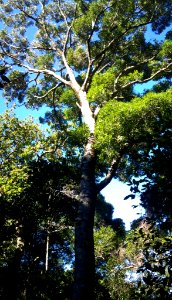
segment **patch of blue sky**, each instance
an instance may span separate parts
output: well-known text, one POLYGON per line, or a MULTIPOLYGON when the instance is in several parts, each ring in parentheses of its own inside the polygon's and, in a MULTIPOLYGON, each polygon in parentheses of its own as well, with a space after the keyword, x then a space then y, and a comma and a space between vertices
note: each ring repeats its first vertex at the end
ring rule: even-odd
MULTIPOLYGON (((7 110, 9 110, 12 109, 18 119, 23 120, 27 118, 32 118, 34 123, 40 124, 39 118, 41 117, 44 118, 46 112, 50 110, 50 108, 45 105, 37 109, 32 109, 28 108, 21 104, 22 105, 17 105, 13 103, 7 103, 4 98, 2 92, 0 92, 0 114, 2 114, 7 110)), ((41 127, 46 129, 47 127, 46 123, 45 125, 41 124, 41 127)))
POLYGON ((148 81, 150 82, 139 84, 135 84, 134 87, 134 92, 139 95, 142 95, 146 92, 144 91, 148 91, 152 89, 154 85, 158 83, 160 81, 152 80, 148 81))
POLYGON ((149 25, 151 24, 147 25, 147 29, 145 33, 145 38, 147 42, 152 42, 150 43, 158 42, 162 42, 164 39, 166 35, 169 30, 172 30, 172 25, 171 25, 164 30, 161 34, 158 34, 152 31, 151 25, 149 25))
POLYGON ((126 230, 129 230, 131 225, 132 221, 143 216, 145 212, 143 208, 140 205, 140 199, 137 195, 134 199, 130 199, 124 200, 124 199, 127 195, 131 194, 130 187, 124 183, 118 180, 113 179, 109 185, 105 188, 102 190, 102 194, 105 198, 106 202, 108 202, 112 204, 114 208, 113 218, 120 218, 124 221, 126 230))

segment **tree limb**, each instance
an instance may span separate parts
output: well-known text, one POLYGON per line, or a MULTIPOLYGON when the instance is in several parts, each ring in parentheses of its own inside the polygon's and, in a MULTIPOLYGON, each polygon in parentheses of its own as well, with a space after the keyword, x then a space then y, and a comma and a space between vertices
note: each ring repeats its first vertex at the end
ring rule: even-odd
POLYGON ((17 4, 16 7, 23 13, 24 13, 25 16, 33 20, 34 21, 36 21, 34 22, 39 24, 39 22, 38 18, 33 17, 32 15, 28 14, 24 8, 24 6, 21 6, 17 4))
POLYGON ((142 84, 140 83, 145 83, 153 79, 158 75, 165 71, 169 71, 167 70, 172 66, 172 62, 171 61, 168 65, 162 68, 153 74, 148 78, 141 80, 140 79, 129 82, 121 87, 121 89, 124 89, 135 84, 139 83, 142 84))
POLYGON ((41 99, 45 98, 46 96, 57 88, 58 88, 59 84, 58 84, 52 88, 45 93, 44 95, 40 96, 35 95, 34 98, 41 99))
POLYGON ((113 178, 115 174, 119 163, 119 158, 118 160, 114 159, 113 158, 111 165, 111 166, 106 176, 102 181, 97 184, 97 193, 98 193, 103 189, 110 183, 113 178))
POLYGON ((46 69, 40 69, 32 68, 27 65, 21 63, 20 65, 23 67, 25 67, 29 72, 36 73, 41 73, 53 76, 55 78, 59 81, 63 82, 65 85, 70 86, 71 86, 71 85, 70 81, 65 80, 63 77, 57 74, 53 71, 46 69))
POLYGON ((116 88, 119 81, 122 76, 130 71, 134 70, 135 69, 136 69, 142 65, 151 61, 156 57, 154 56, 148 59, 146 59, 139 63, 138 64, 125 67, 118 75, 115 79, 114 82, 114 94, 117 90, 116 88))
POLYGON ((128 143, 119 151, 119 156, 115 159, 113 159, 111 165, 107 174, 105 178, 96 185, 96 189, 97 193, 98 193, 108 185, 111 181, 115 175, 118 168, 119 164, 121 160, 121 159, 126 152, 126 150, 127 150, 129 146, 128 143))
MULTIPOLYGON (((76 80, 74 73, 70 66, 68 64, 64 53, 61 54, 63 62, 66 68, 67 72, 69 76, 70 81, 66 81, 65 79, 65 84, 67 84, 67 85, 72 87, 75 91, 78 95, 78 93, 81 88, 77 81, 76 80)), ((64 81, 63 79, 63 81, 61 80, 63 83, 64 81)))

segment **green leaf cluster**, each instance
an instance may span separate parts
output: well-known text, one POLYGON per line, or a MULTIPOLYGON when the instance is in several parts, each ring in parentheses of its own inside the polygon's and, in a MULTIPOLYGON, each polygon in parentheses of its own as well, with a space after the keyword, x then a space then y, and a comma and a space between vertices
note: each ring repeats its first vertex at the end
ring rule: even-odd
POLYGON ((74 49, 70 48, 69 50, 68 48, 67 56, 67 60, 69 64, 70 65, 76 69, 76 71, 80 71, 84 69, 85 69, 85 68, 87 64, 87 58, 85 50, 80 46, 79 48, 78 46, 74 49))
POLYGON ((171 59, 172 57, 172 40, 167 40, 169 39, 165 40, 163 44, 162 43, 162 47, 160 53, 164 59, 171 59))
POLYGON ((92 81, 91 86, 87 94, 88 98, 88 100, 94 104, 94 102, 98 104, 103 104, 110 99, 111 99, 112 95, 114 80, 114 75, 115 71, 113 66, 112 68, 109 68, 106 72, 102 73, 96 73, 93 77, 92 81))
POLYGON ((0 190, 3 195, 8 197, 20 194, 27 185, 27 170, 28 162, 35 158, 42 149, 43 147, 41 140, 43 141, 43 137, 42 133, 36 124, 33 123, 33 119, 29 119, 25 121, 20 121, 12 112, 8 111, 0 116, 0 142, 1 140, 0 159, 1 164, 0 173, 0 190))
POLYGON ((120 150, 124 147, 128 147, 128 153, 131 151, 132 147, 136 149, 140 149, 144 146, 151 147, 152 143, 156 144, 160 139, 166 128, 171 128, 171 117, 172 105, 171 90, 164 93, 149 93, 142 97, 134 99, 129 103, 119 102, 115 100, 112 100, 103 107, 100 111, 96 127, 96 146, 100 153, 100 157, 109 157, 107 158, 117 157, 120 150))

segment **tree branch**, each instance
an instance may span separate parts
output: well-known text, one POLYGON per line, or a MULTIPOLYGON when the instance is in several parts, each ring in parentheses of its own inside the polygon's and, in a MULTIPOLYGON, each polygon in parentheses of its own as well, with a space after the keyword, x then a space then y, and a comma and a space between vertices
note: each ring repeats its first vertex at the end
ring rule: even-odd
POLYGON ((67 72, 69 76, 70 81, 67 81, 65 80, 66 83, 64 83, 72 87, 76 92, 78 95, 78 93, 81 88, 77 81, 76 80, 75 76, 73 71, 68 64, 64 53, 60 54, 62 55, 63 62, 66 68, 67 72))
POLYGON ((61 10, 61 5, 60 0, 58 0, 58 5, 60 13, 64 20, 67 28, 69 27, 68 24, 67 18, 62 9, 61 10))
POLYGON ((65 55, 66 51, 67 45, 68 42, 71 29, 71 25, 69 26, 68 22, 67 17, 63 11, 61 7, 61 5, 60 0, 58 1, 58 5, 59 11, 61 15, 64 20, 66 27, 67 31, 66 36, 64 40, 63 52, 65 55))
POLYGON ((58 84, 52 88, 45 93, 44 95, 40 96, 35 95, 34 98, 41 99, 45 98, 48 94, 52 92, 57 88, 58 88, 59 84, 58 84))
POLYGON ((36 21, 34 22, 39 24, 39 22, 38 18, 33 17, 32 15, 28 14, 24 8, 24 6, 21 6, 17 4, 16 6, 23 14, 24 12, 24 15, 34 21, 36 21))
POLYGON ((120 159, 116 160, 114 158, 111 164, 111 166, 106 176, 102 181, 97 184, 97 193, 98 193, 103 189, 110 183, 116 172, 118 166, 119 160, 120 159))
POLYGON ((87 69, 86 76, 81 88, 83 91, 87 89, 86 88, 89 80, 90 81, 91 81, 90 76, 91 68, 92 64, 90 58, 89 61, 87 69))
POLYGON ((121 159, 126 152, 126 151, 128 148, 128 144, 127 144, 119 151, 119 155, 117 159, 113 159, 111 165, 107 174, 105 178, 96 185, 97 189, 96 187, 97 194, 98 193, 108 185, 111 181, 115 175, 118 168, 119 164, 121 160, 121 159))
MULTIPOLYGON (((110 6, 107 6, 105 9, 100 11, 97 15, 93 21, 92 19, 92 26, 90 34, 87 40, 87 49, 88 63, 89 61, 88 66, 86 74, 86 77, 82 86, 82 90, 85 90, 87 86, 87 88, 88 88, 92 80, 92 78, 94 74, 97 69, 96 67, 94 72, 93 70, 92 75, 91 73, 91 68, 94 62, 94 58, 93 60, 91 56, 90 44, 93 34, 94 34, 97 23, 100 17, 110 6)), ((98 68, 101 64, 102 60, 103 61, 102 58, 98 64, 98 68)))
POLYGON ((30 72, 35 73, 41 73, 53 76, 55 78, 59 81, 63 82, 65 85, 70 86, 71 86, 71 85, 70 81, 65 80, 63 77, 57 74, 53 71, 46 69, 40 69, 32 68, 26 65, 21 63, 20 65, 25 68, 30 72))
POLYGON ((146 59, 136 65, 133 65, 125 67, 118 75, 115 79, 114 82, 114 94, 117 90, 116 88, 117 86, 119 81, 122 76, 130 71, 134 70, 135 69, 136 69, 142 65, 151 61, 156 57, 154 56, 148 59, 146 59))
POLYGON ((63 53, 66 54, 66 51, 69 38, 71 29, 71 25, 70 27, 68 27, 65 40, 64 43, 63 49, 63 53))
MULTIPOLYGON (((53 76, 55 78, 59 81, 63 82, 64 84, 68 86, 72 86, 70 81, 66 80, 61 76, 57 74, 53 71, 46 69, 38 69, 30 67, 30 66, 23 63, 16 57, 10 53, 6 52, 3 48, 1 44, 1 48, 3 52, 3 54, 7 56, 8 57, 9 57, 15 61, 17 65, 25 68, 31 73, 39 73, 39 74, 41 73, 53 76)), ((65 66, 67 70, 68 72, 70 68, 69 67, 66 61, 65 66)))
POLYGON ((167 66, 162 68, 153 74, 148 78, 141 80, 137 79, 139 80, 136 80, 129 82, 121 87, 121 89, 124 89, 135 84, 140 83, 140 84, 145 83, 153 79, 160 74, 165 71, 169 71, 167 70, 172 66, 172 62, 170 62, 167 66))

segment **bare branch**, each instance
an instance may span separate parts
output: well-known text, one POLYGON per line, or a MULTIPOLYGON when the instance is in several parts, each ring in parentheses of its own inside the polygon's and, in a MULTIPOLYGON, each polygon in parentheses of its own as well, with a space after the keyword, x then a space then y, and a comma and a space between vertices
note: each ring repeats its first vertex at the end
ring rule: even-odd
POLYGON ((100 106, 98 105, 95 109, 93 113, 94 118, 96 119, 100 110, 100 106))
POLYGON ((94 31, 95 26, 95 22, 93 22, 92 25, 92 32, 91 32, 89 37, 87 41, 87 51, 88 65, 86 75, 84 82, 82 86, 82 87, 83 92, 86 88, 90 75, 92 63, 91 57, 90 42, 92 36, 94 31))
POLYGON ((32 68, 27 65, 20 63, 20 65, 26 68, 29 72, 34 73, 42 73, 53 76, 55 78, 59 81, 63 82, 66 85, 71 86, 71 85, 70 81, 65 80, 63 77, 57 74, 53 71, 46 69, 40 69, 32 68))
POLYGON ((76 80, 74 73, 70 66, 68 64, 64 53, 60 54, 62 55, 62 58, 68 74, 70 79, 70 81, 67 81, 65 80, 66 83, 64 83, 72 87, 76 92, 78 95, 78 93, 81 88, 77 81, 76 80))
POLYGON ((118 75, 115 79, 114 82, 114 91, 115 89, 115 88, 118 82, 121 77, 122 75, 123 77, 124 73, 126 73, 128 71, 132 70, 137 67, 139 66, 137 66, 131 65, 133 66, 129 66, 123 69, 118 75))
MULTIPOLYGON (((64 39, 63 53, 66 54, 67 45, 70 35, 70 33, 72 26, 73 21, 72 20, 70 25, 67 19, 67 17, 61 7, 61 5, 60 0, 58 0, 58 3, 59 11, 61 15, 64 20, 67 30, 66 37, 64 39)), ((76 9, 77 5, 75 5, 75 12, 74 16, 76 13, 76 9)), ((74 18, 75 20, 75 17, 74 18)))
MULTIPOLYGON (((99 60, 96 66, 95 64, 95 67, 92 73, 92 77, 96 72, 100 72, 98 71, 102 64, 105 57, 105 54, 103 54, 103 55, 100 60, 100 62, 99 60)), ((104 66, 103 64, 103 68, 104 70, 104 66)))
POLYGON ((108 67, 115 65, 115 63, 112 64, 108 62, 109 63, 107 63, 97 70, 97 73, 101 73, 102 71, 108 67))
POLYGON ((77 101, 76 104, 80 110, 81 112, 81 106, 77 101))
POLYGON ((103 189, 110 183, 116 172, 118 166, 119 160, 112 159, 114 160, 112 161, 111 166, 106 176, 101 182, 97 184, 97 193, 98 193, 103 189))
POLYGON ((129 82, 121 87, 121 89, 124 89, 135 84, 139 83, 142 84, 140 83, 145 83, 153 79, 157 76, 165 71, 169 72, 167 71, 169 71, 168 69, 172 66, 172 62, 170 63, 166 66, 162 68, 153 74, 148 78, 141 80, 137 79, 139 80, 136 80, 129 82))
POLYGON ((71 29, 71 25, 70 27, 68 27, 65 40, 64 42, 63 51, 64 55, 66 53, 67 45, 69 38, 71 29))
POLYGON ((35 82, 37 86, 38 82, 37 81, 40 75, 40 73, 37 73, 34 79, 29 80, 28 84, 32 83, 30 82, 35 82))
POLYGON ((88 66, 85 79, 83 84, 82 86, 82 90, 85 90, 89 80, 90 83, 91 81, 91 79, 94 73, 93 72, 91 77, 90 75, 91 71, 91 67, 92 67, 94 61, 91 56, 91 51, 90 44, 93 34, 94 34, 97 23, 101 15, 109 8, 111 7, 109 6, 106 7, 106 8, 98 13, 94 20, 92 20, 92 28, 89 36, 87 40, 87 52, 88 62, 88 66))
POLYGON ((59 11, 61 15, 64 20, 67 30, 66 36, 64 40, 63 52, 65 55, 66 51, 67 45, 68 42, 71 29, 71 25, 69 26, 67 19, 67 17, 63 11, 61 7, 61 5, 60 0, 58 1, 58 5, 59 11))
POLYGON ((90 82, 90 75, 92 63, 91 64, 91 59, 89 59, 89 61, 87 69, 86 76, 81 88, 83 91, 85 90, 89 79, 90 82))
POLYGON ((114 82, 114 92, 116 91, 116 87, 119 81, 119 80, 122 76, 130 71, 131 71, 138 68, 140 66, 153 60, 154 58, 155 60, 155 54, 154 56, 148 59, 146 59, 139 63, 135 65, 128 66, 121 71, 115 79, 114 82))
POLYGON ((43 4, 40 0, 39 2, 40 4, 42 9, 43 15, 43 21, 42 19, 40 23, 43 29, 44 29, 48 39, 50 38, 51 31, 50 33, 49 28, 47 25, 46 20, 46 16, 47 14, 45 10, 45 0, 43 4))
POLYGON ((67 18, 62 9, 61 10, 61 5, 60 0, 58 1, 58 5, 60 13, 64 20, 67 28, 69 27, 68 24, 67 18))
POLYGON ((97 72, 98 73, 102 72, 105 68, 109 66, 109 63, 104 64, 101 68, 101 65, 102 63, 105 57, 106 56, 103 56, 100 61, 99 61, 91 73, 91 68, 93 64, 93 60, 90 65, 90 69, 88 70, 87 71, 88 77, 89 75, 89 80, 86 81, 88 82, 86 82, 84 87, 87 89, 88 89, 92 81, 92 79, 94 75, 97 72))
POLYGON ((126 144, 119 152, 119 156, 115 159, 113 159, 110 167, 108 172, 106 176, 102 181, 97 184, 97 189, 96 187, 97 193, 98 193, 108 185, 111 181, 115 175, 118 168, 120 162, 123 156, 126 152, 128 148, 128 144, 126 144))
POLYGON ((45 93, 44 95, 40 96, 35 95, 34 98, 41 99, 45 98, 45 97, 56 89, 59 85, 58 84, 52 88, 45 93))

